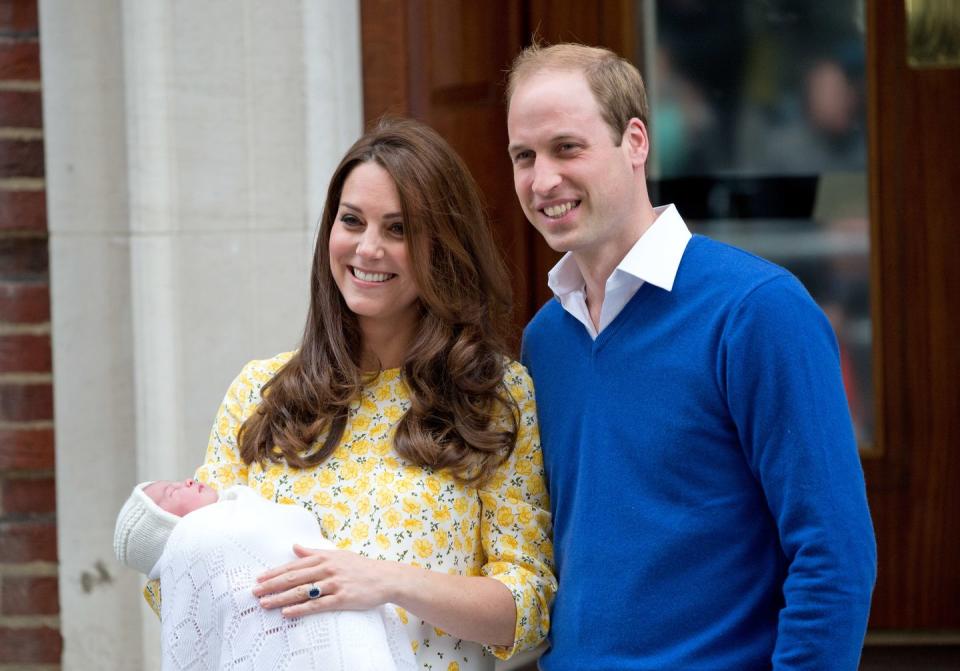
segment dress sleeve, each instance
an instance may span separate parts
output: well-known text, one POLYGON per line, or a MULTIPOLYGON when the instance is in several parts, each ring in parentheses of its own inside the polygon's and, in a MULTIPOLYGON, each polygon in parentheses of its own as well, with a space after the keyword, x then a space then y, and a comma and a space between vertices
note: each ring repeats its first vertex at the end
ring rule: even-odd
POLYGON ((516 446, 509 459, 502 464, 491 479, 479 491, 481 510, 481 540, 487 559, 480 573, 501 582, 512 591, 516 606, 516 626, 513 645, 508 647, 494 646, 487 647, 497 658, 505 659, 522 650, 533 648, 544 640, 549 629, 549 609, 558 585, 554 573, 551 522, 548 495, 546 489, 532 381, 524 368, 519 363, 510 363, 505 378, 505 383, 519 410, 519 422, 516 446))
POLYGON ((260 401, 260 389, 263 383, 258 378, 256 366, 257 362, 251 362, 244 367, 229 387, 217 413, 209 438, 204 463, 196 471, 195 478, 221 492, 234 485, 247 484, 248 466, 241 461, 238 441, 238 433, 244 421, 260 401))
POLYGON ((159 579, 152 579, 147 582, 143 589, 143 596, 148 605, 159 619, 161 615, 161 598, 160 583, 159 579))
POLYGON ((862 645, 876 571, 876 549, 862 471, 842 383, 836 339, 825 316, 795 279, 784 275, 761 286, 742 302, 727 328, 724 347, 721 353, 720 376, 748 463, 761 486, 778 529, 781 546, 789 564, 783 586, 784 607, 780 610, 773 669, 855 669, 862 645))

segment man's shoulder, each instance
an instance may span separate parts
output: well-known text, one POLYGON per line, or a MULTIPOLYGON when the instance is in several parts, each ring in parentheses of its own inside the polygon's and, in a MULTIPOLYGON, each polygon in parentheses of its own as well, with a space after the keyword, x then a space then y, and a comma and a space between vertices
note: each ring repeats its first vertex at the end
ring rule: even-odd
POLYGON ((535 362, 540 360, 544 356, 549 357, 553 351, 559 329, 563 328, 568 316, 557 298, 551 297, 537 312, 524 329, 521 351, 521 362, 529 371, 532 377, 534 373, 533 368, 535 362))
POLYGON ((688 292, 700 294, 714 305, 734 305, 753 294, 762 287, 791 287, 790 291, 806 292, 799 280, 785 268, 742 248, 695 234, 682 260, 675 286, 681 293, 688 292))
POLYGON ((559 300, 555 297, 551 297, 548 301, 541 306, 528 324, 525 330, 525 335, 529 335, 547 328, 551 328, 564 318, 565 311, 559 300))
POLYGON ((682 269, 714 274, 721 277, 725 276, 737 284, 759 284, 776 277, 790 276, 789 271, 773 262, 737 246, 700 235, 694 235, 681 262, 682 269))
MULTIPOLYGON (((525 328, 523 334, 523 348, 526 354, 532 346, 536 351, 542 351, 545 345, 555 341, 562 329, 569 327, 575 324, 580 325, 572 316, 567 313, 557 298, 551 297, 535 314, 525 328)), ((522 360, 523 364, 528 366, 528 361, 522 360)))
POLYGON ((701 300, 692 302, 700 306, 709 305, 714 313, 718 311, 735 320, 741 320, 746 315, 780 325, 786 330, 800 331, 801 325, 825 320, 822 311, 799 279, 786 269, 750 252, 729 244, 698 236, 700 241, 690 259, 690 273, 686 278, 688 290, 697 291, 694 287, 699 284, 701 300))

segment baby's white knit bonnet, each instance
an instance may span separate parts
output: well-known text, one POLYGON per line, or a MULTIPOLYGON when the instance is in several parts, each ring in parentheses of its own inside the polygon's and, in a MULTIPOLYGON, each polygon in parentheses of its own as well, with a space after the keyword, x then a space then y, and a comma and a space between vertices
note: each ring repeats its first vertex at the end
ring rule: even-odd
POLYGON ((119 513, 115 526, 114 545, 115 554, 120 562, 148 576, 161 556, 166 543, 173 529, 181 518, 161 508, 144 492, 144 488, 153 483, 149 481, 137 485, 119 513))

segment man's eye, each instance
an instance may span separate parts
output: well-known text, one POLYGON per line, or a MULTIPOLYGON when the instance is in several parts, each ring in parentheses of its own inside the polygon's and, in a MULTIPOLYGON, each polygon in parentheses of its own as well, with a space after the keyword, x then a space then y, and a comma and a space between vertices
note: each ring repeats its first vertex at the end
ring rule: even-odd
POLYGON ((529 151, 522 151, 514 154, 514 163, 519 163, 530 159, 533 153, 529 151))

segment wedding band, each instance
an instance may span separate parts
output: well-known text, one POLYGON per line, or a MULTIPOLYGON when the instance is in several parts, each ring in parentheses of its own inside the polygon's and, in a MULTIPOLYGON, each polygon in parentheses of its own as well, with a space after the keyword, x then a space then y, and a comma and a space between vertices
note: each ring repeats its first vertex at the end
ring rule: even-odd
POLYGON ((322 596, 322 590, 319 583, 313 583, 308 587, 307 595, 309 599, 316 599, 322 596))

